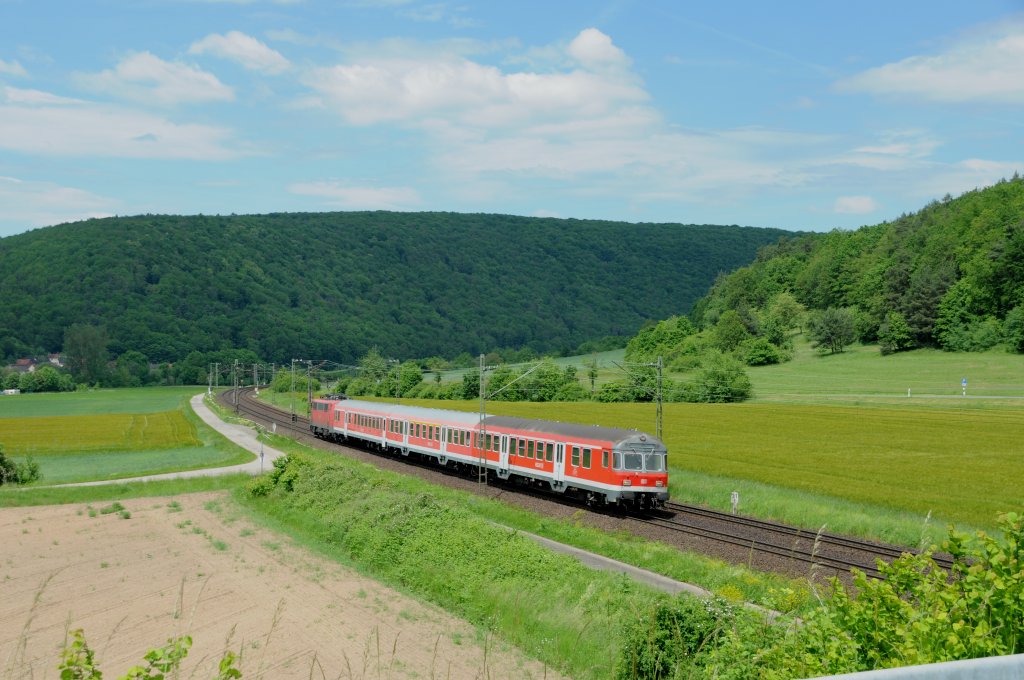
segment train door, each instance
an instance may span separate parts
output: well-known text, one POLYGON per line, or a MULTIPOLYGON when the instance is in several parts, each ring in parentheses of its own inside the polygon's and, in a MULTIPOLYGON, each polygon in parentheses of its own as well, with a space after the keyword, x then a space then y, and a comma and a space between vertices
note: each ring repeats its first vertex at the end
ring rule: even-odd
POLYGON ((555 448, 555 458, 553 466, 554 480, 556 483, 560 483, 564 482, 565 476, 565 466, 564 461, 565 445, 561 443, 556 443, 555 448))
POLYGON ((506 435, 500 435, 499 467, 499 470, 507 474, 509 467, 509 437, 506 435))

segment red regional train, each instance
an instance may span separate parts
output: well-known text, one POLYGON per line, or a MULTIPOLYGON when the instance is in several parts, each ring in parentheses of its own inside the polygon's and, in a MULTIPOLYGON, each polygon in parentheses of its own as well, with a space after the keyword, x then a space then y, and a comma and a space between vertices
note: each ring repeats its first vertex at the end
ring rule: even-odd
POLYGON ((503 480, 511 480, 579 497, 592 504, 608 503, 643 509, 661 507, 668 499, 667 450, 663 443, 651 435, 633 430, 513 417, 480 415, 475 413, 328 397, 312 400, 310 428, 314 436, 333 441, 360 440, 379 450, 406 456, 414 454, 434 460, 440 465, 475 469, 482 463, 491 475, 503 480))

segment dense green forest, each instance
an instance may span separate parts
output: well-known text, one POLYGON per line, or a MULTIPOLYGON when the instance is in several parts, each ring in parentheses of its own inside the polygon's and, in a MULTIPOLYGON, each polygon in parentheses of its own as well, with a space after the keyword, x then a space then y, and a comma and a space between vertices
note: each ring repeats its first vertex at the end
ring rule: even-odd
POLYGON ((643 330, 627 347, 627 357, 640 359, 660 354, 685 369, 689 357, 709 347, 731 353, 752 365, 786 360, 789 333, 799 327, 825 352, 837 352, 853 341, 878 342, 884 354, 928 345, 954 351, 979 351, 1002 345, 1013 351, 1024 352, 1024 181, 1017 176, 996 185, 934 202, 918 212, 887 222, 854 230, 792 236, 762 248, 754 262, 718 279, 708 294, 696 304, 690 319, 672 318, 643 330))
POLYGON ((354 212, 236 216, 143 216, 100 219, 49 227, 0 240, 0 352, 6 358, 61 350, 69 327, 87 325, 105 331, 111 357, 133 351, 152 362, 178 361, 194 351, 250 350, 266 361, 287 362, 294 358, 322 358, 351 362, 375 345, 388 356, 419 357, 526 347, 542 353, 563 352, 603 336, 631 336, 646 320, 688 310, 719 275, 751 261, 759 247, 778 240, 786 231, 728 226, 651 224, 441 213, 354 212))

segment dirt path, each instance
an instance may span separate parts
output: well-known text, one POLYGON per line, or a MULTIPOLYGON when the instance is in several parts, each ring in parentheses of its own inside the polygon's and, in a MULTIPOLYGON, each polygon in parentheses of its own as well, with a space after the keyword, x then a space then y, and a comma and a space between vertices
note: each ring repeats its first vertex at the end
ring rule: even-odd
POLYGON ((435 607, 425 605, 289 543, 288 539, 254 526, 242 519, 228 496, 217 493, 123 501, 131 518, 97 512, 106 504, 95 504, 93 514, 83 505, 0 509, 0 678, 54 678, 66 627, 83 628, 106 676, 115 678, 170 636, 188 632, 195 639, 181 677, 211 678, 224 649, 241 650, 244 678, 501 678, 558 677, 555 673, 492 640, 480 641, 474 628, 435 607))

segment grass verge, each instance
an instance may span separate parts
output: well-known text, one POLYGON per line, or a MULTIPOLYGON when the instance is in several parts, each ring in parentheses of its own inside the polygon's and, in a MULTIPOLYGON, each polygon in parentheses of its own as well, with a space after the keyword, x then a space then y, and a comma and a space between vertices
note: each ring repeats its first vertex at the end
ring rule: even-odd
POLYGON ((71 487, 0 487, 0 507, 19 507, 119 500, 123 499, 174 495, 240 488, 252 477, 244 474, 202 477, 144 482, 125 482, 93 486, 71 487))
POLYGON ((436 485, 415 478, 380 470, 372 466, 308 447, 280 435, 267 435, 270 445, 291 455, 298 455, 324 463, 335 464, 344 468, 373 471, 380 479, 409 496, 427 495, 441 502, 462 508, 481 518, 501 525, 535 534, 605 556, 682 581, 698 585, 733 602, 749 601, 772 607, 779 606, 779 597, 803 602, 804 588, 799 582, 779 576, 755 571, 702 555, 682 552, 670 546, 640 538, 626 532, 610 533, 583 524, 578 515, 562 520, 540 515, 494 500, 483 498, 467 492, 436 485))
POLYGON ((235 494, 260 520, 292 535, 302 544, 355 567, 374 578, 428 600, 480 626, 485 640, 491 631, 549 665, 578 678, 606 678, 619 660, 621 615, 651 609, 659 594, 622 576, 591 571, 572 558, 552 553, 510 530, 492 524, 466 507, 440 498, 403 477, 349 461, 306 456, 293 458, 275 486, 259 479, 249 488, 260 487, 270 495, 253 497, 239 491, 235 494))

